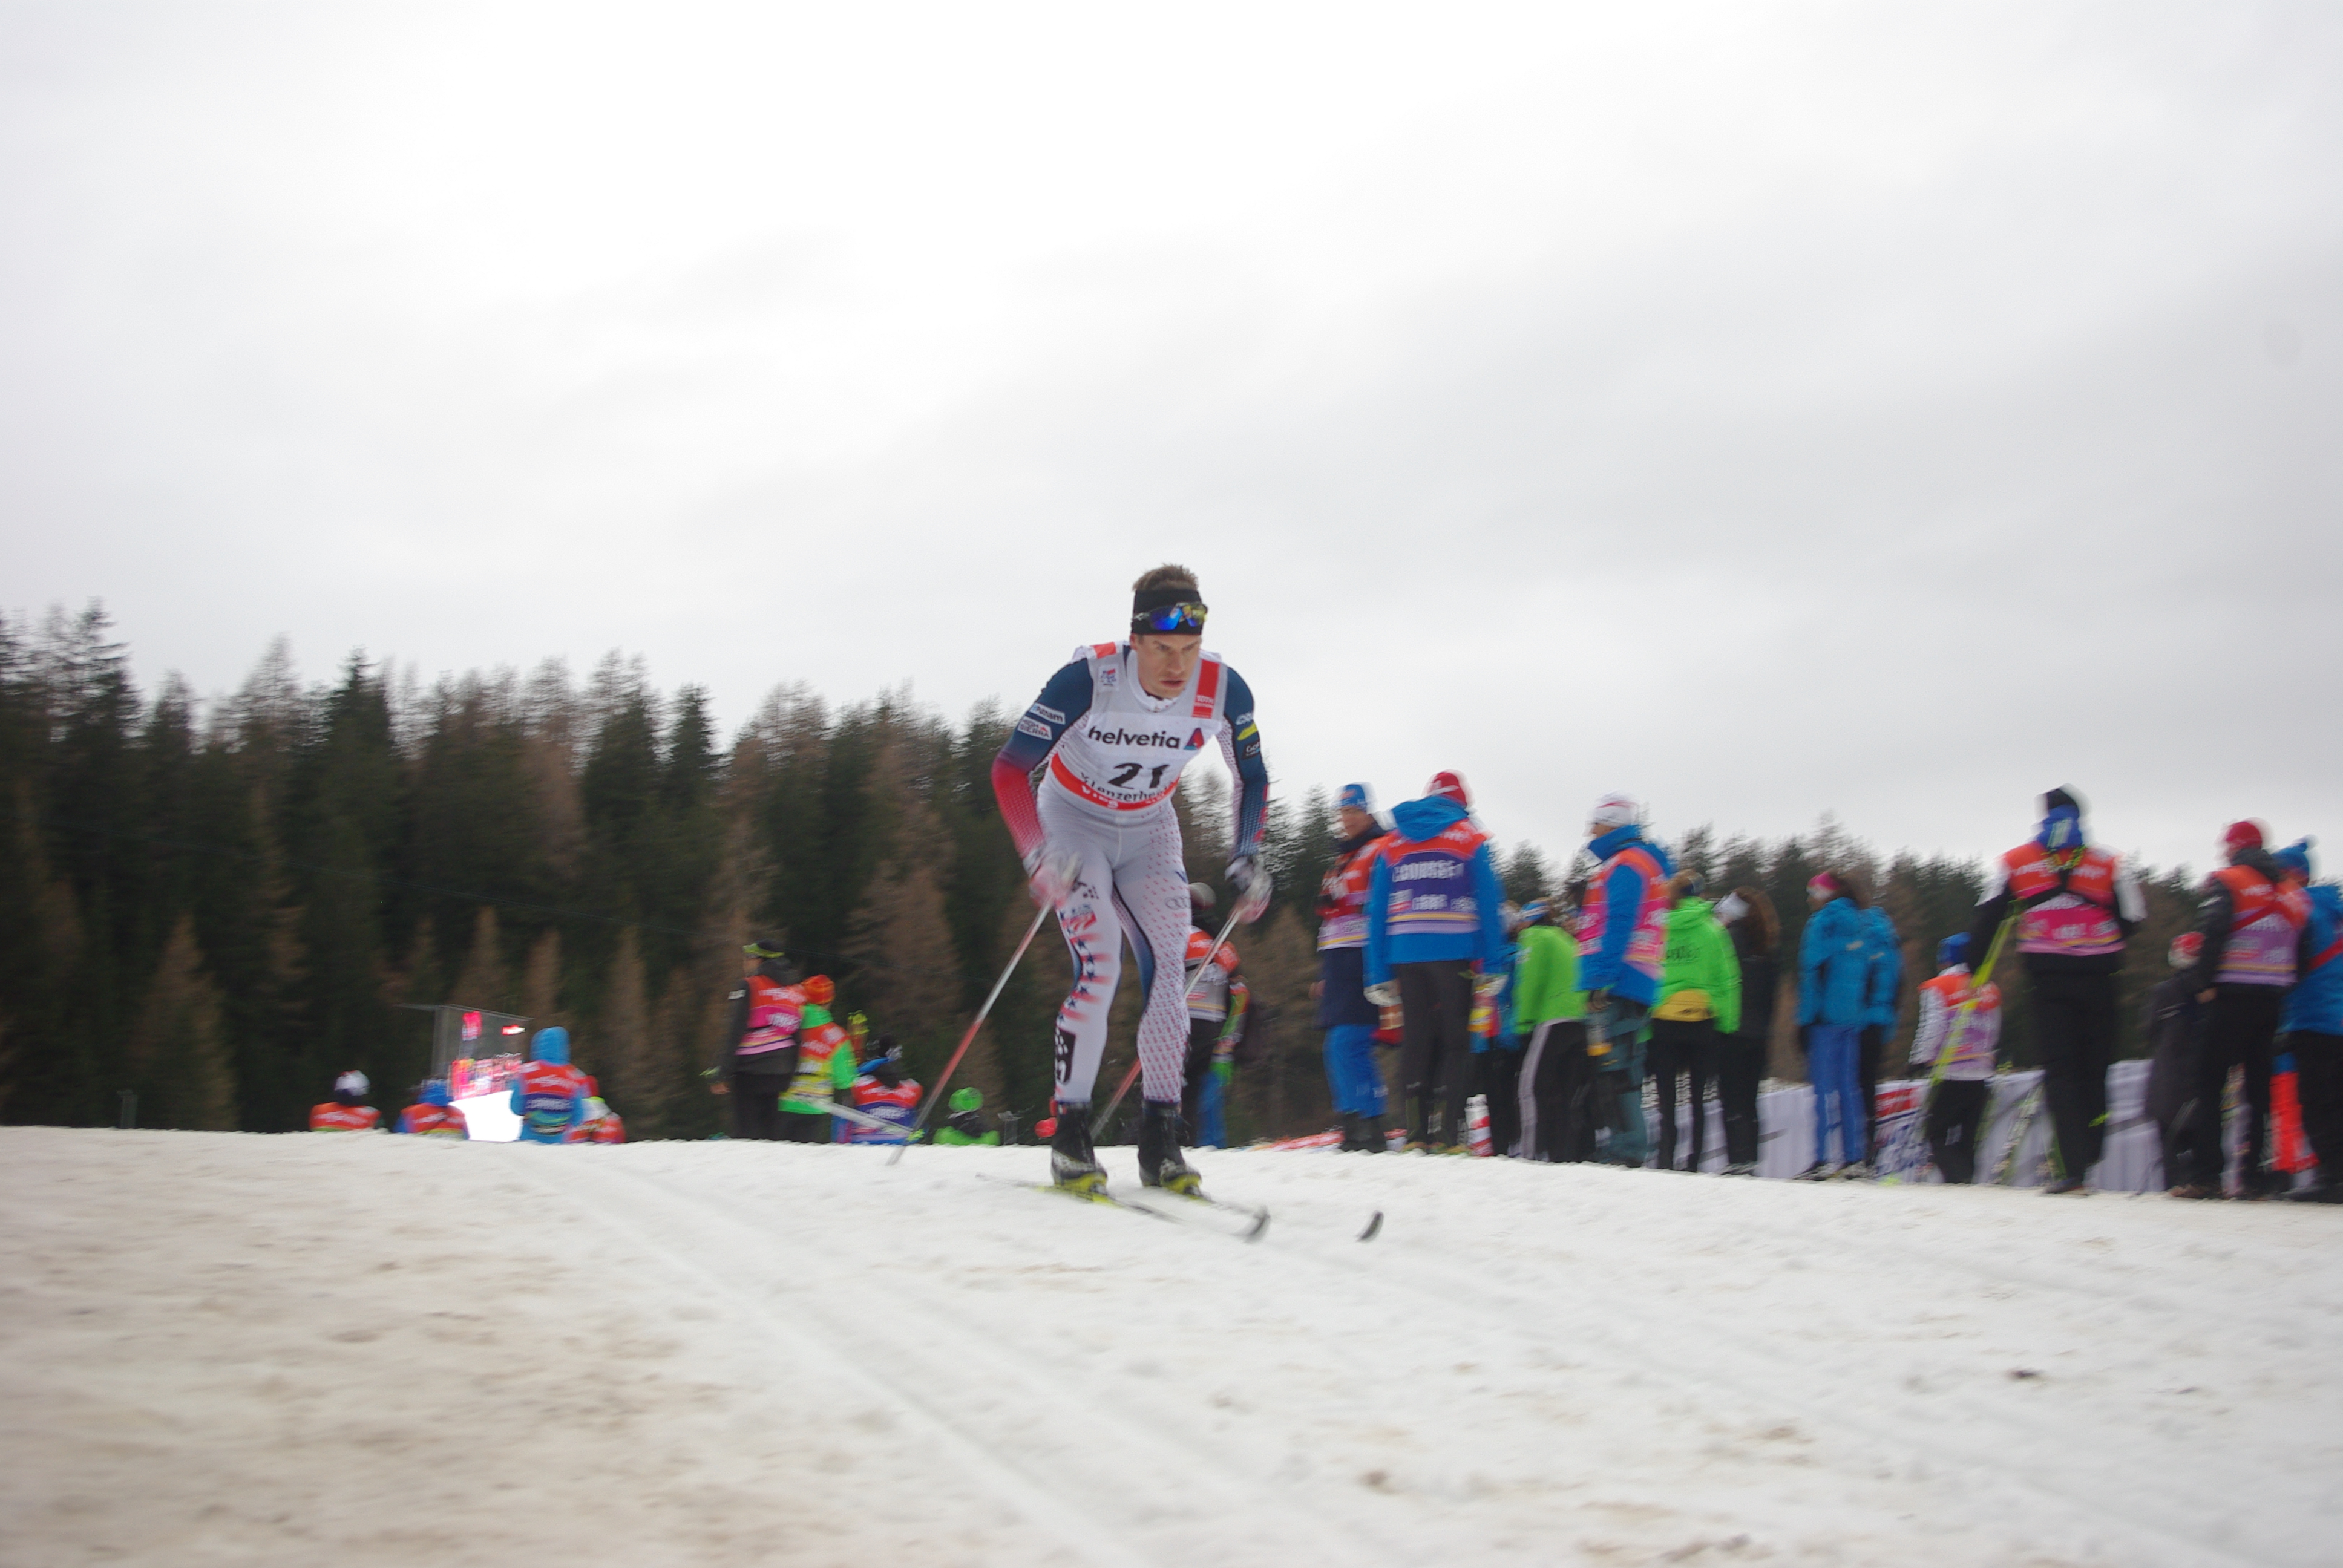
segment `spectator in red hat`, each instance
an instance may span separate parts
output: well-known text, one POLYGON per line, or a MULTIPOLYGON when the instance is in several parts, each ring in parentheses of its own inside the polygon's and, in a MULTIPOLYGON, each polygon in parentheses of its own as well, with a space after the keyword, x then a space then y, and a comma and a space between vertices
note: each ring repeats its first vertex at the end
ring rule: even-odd
POLYGON ((2189 1180, 2171 1189, 2176 1197, 2220 1197, 2221 1109, 2229 1070, 2243 1067, 2248 1111, 2238 1195, 2250 1199, 2265 1196, 2270 1185, 2264 1165, 2274 1043, 2288 991, 2313 955, 2302 950, 2308 943, 2309 903, 2302 890, 2266 849, 2259 824, 2243 819, 2229 826, 2221 841, 2227 864, 2206 880, 2196 933, 2202 946, 2188 977, 2198 1001, 2208 1006, 2192 1111, 2194 1146, 2210 1169, 2191 1171, 2189 1180))

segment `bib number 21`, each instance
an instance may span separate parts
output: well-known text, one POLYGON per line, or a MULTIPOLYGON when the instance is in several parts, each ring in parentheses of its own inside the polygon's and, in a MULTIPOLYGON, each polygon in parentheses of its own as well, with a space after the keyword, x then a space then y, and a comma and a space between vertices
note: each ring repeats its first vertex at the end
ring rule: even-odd
POLYGON ((1158 763, 1150 769, 1139 762, 1125 762, 1117 767, 1110 779, 1111 788, 1128 789, 1141 771, 1149 771, 1150 778, 1147 789, 1151 791, 1161 787, 1162 778, 1170 764, 1158 763))

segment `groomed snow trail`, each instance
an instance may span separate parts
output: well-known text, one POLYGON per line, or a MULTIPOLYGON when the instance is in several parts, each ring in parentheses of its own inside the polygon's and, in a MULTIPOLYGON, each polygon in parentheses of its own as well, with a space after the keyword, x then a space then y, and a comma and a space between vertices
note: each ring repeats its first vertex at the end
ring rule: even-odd
POLYGON ((980 1179, 1038 1175, 1039 1151, 848 1149, 726 1143, 541 1149, 350 1135, 282 1137, 1 1129, 0 1563, 829 1563, 1373 1564, 1410 1563, 2309 1563, 2333 1562, 2343 1493, 2343 1212, 1989 1191, 1740 1182, 1667 1173, 1324 1153, 1206 1152, 1211 1185, 1277 1211, 1258 1246, 980 1179), (1388 1215, 1376 1241, 1351 1240, 1375 1208, 1388 1215))

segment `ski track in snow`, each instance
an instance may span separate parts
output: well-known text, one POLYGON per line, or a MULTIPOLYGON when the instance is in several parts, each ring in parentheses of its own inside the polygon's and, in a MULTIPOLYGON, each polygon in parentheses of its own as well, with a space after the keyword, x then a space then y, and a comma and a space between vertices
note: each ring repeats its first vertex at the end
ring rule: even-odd
POLYGON ((980 1179, 1037 1177, 1041 1151, 846 1148, 690 1142, 554 1149, 346 1135, 287 1138, 0 1128, 0 1563, 428 1563, 1197 1564, 1689 1563, 2200 1564, 2331 1563, 2343 1511, 2343 1216, 2332 1210, 1998 1191, 1738 1181, 1661 1172, 1325 1152, 1204 1152, 1208 1184, 1277 1215, 1259 1245, 980 1179), (1353 1241, 1373 1209, 1388 1214, 1376 1241, 1353 1241))

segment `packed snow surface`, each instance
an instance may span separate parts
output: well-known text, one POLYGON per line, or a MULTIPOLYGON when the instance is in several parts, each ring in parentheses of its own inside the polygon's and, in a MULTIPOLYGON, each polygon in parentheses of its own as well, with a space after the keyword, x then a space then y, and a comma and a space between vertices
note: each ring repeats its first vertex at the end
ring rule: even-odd
POLYGON ((12 1563, 1086 1563, 1193 1565, 1472 1563, 2320 1563, 2343 1549, 2343 1210, 1925 1187, 1819 1186, 1482 1161, 1268 1151, 1201 1155, 1211 1186, 1275 1211, 1259 1244, 1009 1185, 1042 1171, 1038 1150, 862 1149, 724 1143, 540 1148, 350 1134, 281 1137, 0 1130, 0 1560, 12 1563))

